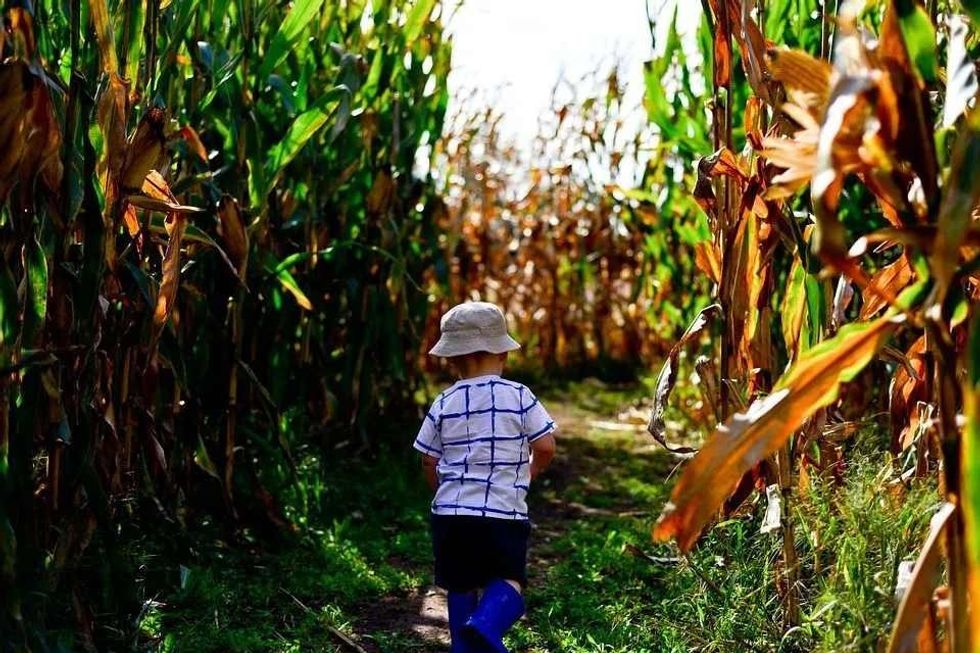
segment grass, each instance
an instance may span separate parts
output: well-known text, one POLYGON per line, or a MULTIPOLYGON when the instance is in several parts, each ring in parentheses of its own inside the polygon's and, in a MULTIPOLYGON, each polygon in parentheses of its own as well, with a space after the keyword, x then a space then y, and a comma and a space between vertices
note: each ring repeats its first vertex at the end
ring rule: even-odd
POLYGON ((804 573, 814 579, 807 596, 809 610, 802 631, 803 636, 813 642, 813 651, 874 651, 890 626, 896 607, 893 597, 899 562, 913 560, 926 532, 930 518, 940 505, 934 479, 919 480, 909 487, 893 482, 893 471, 888 456, 871 453, 866 446, 855 454, 844 487, 838 489, 825 482, 816 484, 799 503, 797 514, 798 531, 803 535, 804 573))
MULTIPOLYGON (((873 651, 888 629, 895 610, 894 587, 899 561, 912 557, 938 504, 934 487, 925 481, 908 489, 891 483, 892 462, 876 448, 855 449, 843 488, 817 479, 794 509, 805 586, 803 626, 784 638, 781 634, 782 609, 777 596, 775 572, 781 561, 779 536, 759 534, 762 505, 716 526, 687 560, 666 562, 675 555, 667 546, 653 546, 648 538, 652 515, 614 511, 629 506, 661 506, 667 493, 661 480, 666 461, 662 453, 647 453, 621 435, 593 429, 586 438, 565 441, 569 456, 593 463, 561 493, 592 508, 614 509, 574 519, 566 533, 543 546, 542 559, 550 561, 528 598, 539 607, 513 640, 531 651, 723 651, 740 650, 873 651), (632 554, 640 549, 650 558, 632 554)), ((554 500, 551 488, 542 493, 545 501, 554 500)))
POLYGON ((607 416, 622 408, 624 398, 600 389, 578 387, 567 399, 582 398, 571 403, 585 432, 565 432, 561 441, 562 458, 549 475, 548 483, 535 499, 532 511, 545 516, 537 550, 532 554, 542 562, 528 594, 530 616, 511 639, 518 650, 584 652, 634 652, 686 651, 716 645, 702 650, 726 650, 764 634, 757 627, 763 612, 752 607, 762 601, 746 602, 753 595, 760 595, 759 580, 766 572, 763 554, 766 547, 747 537, 746 524, 735 519, 716 531, 690 560, 680 560, 669 546, 651 544, 649 528, 670 490, 665 480, 676 463, 642 433, 588 426, 591 411, 607 416), (555 508, 564 503, 578 508, 563 513, 555 508), (557 534, 549 539, 547 529, 554 528, 557 534))
POLYGON ((417 467, 406 464, 405 456, 383 455, 375 460, 330 467, 318 487, 317 508, 303 518, 308 524, 299 541, 277 549, 227 547, 214 533, 198 532, 191 558, 181 563, 179 585, 165 598, 151 603, 140 621, 144 650, 175 652, 262 651, 275 652, 347 650, 332 629, 352 634, 355 618, 369 610, 372 602, 384 596, 421 587, 428 582, 427 492, 419 479, 417 467))
MULTIPOLYGON (((874 651, 894 615, 894 582, 899 561, 913 556, 937 503, 934 486, 924 482, 908 489, 891 484, 891 463, 872 434, 854 442, 842 488, 817 476, 791 509, 797 532, 804 581, 802 626, 784 637, 775 575, 781 561, 779 535, 759 533, 764 503, 751 504, 713 529, 689 557, 680 558, 670 546, 651 543, 650 526, 667 498, 675 461, 638 431, 608 428, 616 411, 648 392, 648 387, 617 388, 586 382, 549 389, 544 398, 563 428, 558 459, 532 494, 534 525, 528 617, 508 636, 514 650, 535 653, 636 653, 706 651, 874 651)), ((141 621, 145 651, 349 651, 330 627, 354 637, 369 650, 398 653, 445 650, 413 627, 430 577, 426 495, 414 456, 405 447, 370 461, 331 466, 323 482, 300 543, 278 550, 227 548, 210 538, 184 566, 181 586, 147 610, 141 621), (403 605, 401 618, 387 613, 403 605)))

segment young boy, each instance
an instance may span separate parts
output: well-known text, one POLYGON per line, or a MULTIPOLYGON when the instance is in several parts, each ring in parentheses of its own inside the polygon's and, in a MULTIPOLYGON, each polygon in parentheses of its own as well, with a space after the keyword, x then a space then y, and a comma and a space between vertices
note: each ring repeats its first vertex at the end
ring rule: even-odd
POLYGON ((452 653, 507 653, 502 636, 524 613, 523 589, 526 584, 527 543, 530 530, 526 500, 530 481, 548 466, 555 452, 554 422, 529 388, 501 377, 508 352, 521 347, 507 332, 505 317, 497 306, 482 301, 456 305, 441 319, 441 337, 429 354, 448 358, 460 379, 438 396, 426 416, 413 447, 422 453, 425 475, 435 494, 432 504, 432 529, 436 584, 447 590, 452 653))

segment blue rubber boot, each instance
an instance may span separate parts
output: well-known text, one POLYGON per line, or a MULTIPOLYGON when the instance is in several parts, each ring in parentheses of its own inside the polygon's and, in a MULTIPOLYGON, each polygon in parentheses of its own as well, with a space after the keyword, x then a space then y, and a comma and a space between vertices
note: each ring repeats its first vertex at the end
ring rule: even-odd
POLYGON ((474 653, 509 653, 502 641, 503 636, 517 621, 524 614, 525 606, 522 594, 504 580, 495 580, 487 586, 477 608, 465 625, 466 634, 475 646, 474 653))
POLYGON ((466 643, 463 632, 464 626, 477 607, 478 599, 476 592, 447 592, 447 604, 451 644, 450 653, 475 653, 470 645, 466 643))

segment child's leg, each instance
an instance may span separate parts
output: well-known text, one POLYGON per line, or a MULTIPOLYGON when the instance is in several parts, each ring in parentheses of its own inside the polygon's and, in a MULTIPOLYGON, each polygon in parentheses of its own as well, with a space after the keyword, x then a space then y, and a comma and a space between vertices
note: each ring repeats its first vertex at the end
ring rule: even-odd
POLYGON ((466 624, 466 632, 476 652, 481 653, 508 653, 502 641, 503 636, 517 621, 524 613, 525 607, 520 582, 513 580, 494 580, 485 588, 476 609, 466 624))
POLYGON ((447 604, 451 645, 450 653, 470 653, 470 649, 464 641, 463 630, 465 625, 477 607, 478 603, 477 591, 473 590, 468 592, 455 592, 451 591, 447 593, 447 604))
POLYGON ((486 583, 476 609, 467 623, 466 634, 474 653, 508 653, 501 639, 524 613, 525 607, 522 593, 526 578, 527 543, 531 525, 526 521, 510 521, 487 519, 486 545, 483 569, 487 572, 483 577, 486 583))

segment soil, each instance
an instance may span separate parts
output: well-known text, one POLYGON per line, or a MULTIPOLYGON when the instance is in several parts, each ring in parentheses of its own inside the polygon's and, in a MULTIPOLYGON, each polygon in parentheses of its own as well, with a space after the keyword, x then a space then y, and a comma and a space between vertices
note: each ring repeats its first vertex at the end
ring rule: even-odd
POLYGON ((449 646, 448 620, 445 593, 437 587, 430 586, 406 595, 391 595, 383 598, 380 603, 363 616, 356 625, 356 630, 362 634, 358 639, 363 649, 371 653, 384 653, 383 650, 370 634, 375 633, 397 634, 413 642, 412 649, 424 653, 445 652, 449 646))

